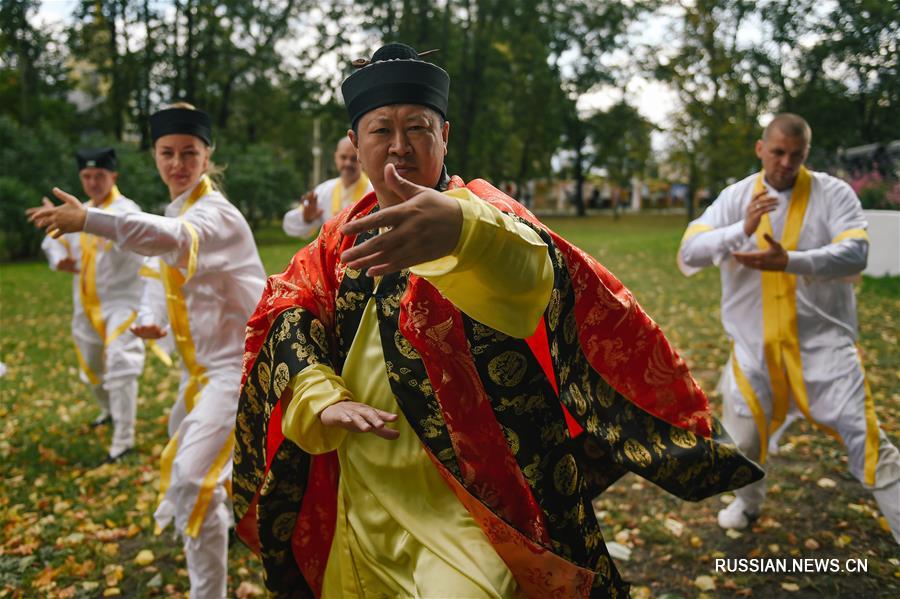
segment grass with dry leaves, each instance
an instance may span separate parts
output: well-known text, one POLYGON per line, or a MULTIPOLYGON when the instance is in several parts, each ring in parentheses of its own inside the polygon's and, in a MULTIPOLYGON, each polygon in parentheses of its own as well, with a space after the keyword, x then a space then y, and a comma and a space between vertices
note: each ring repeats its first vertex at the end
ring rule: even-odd
MULTIPOLYGON (((87 427, 98 410, 87 388, 78 380, 69 330, 71 279, 36 262, 0 265, 0 358, 10 370, 0 381, 0 479, 0 597, 182 597, 189 588, 180 543, 169 531, 155 536, 152 521, 158 482, 157 459, 166 441, 166 419, 178 385, 178 373, 149 355, 140 388, 137 454, 119 464, 96 467, 105 455, 109 430, 87 427)), ((606 538, 631 549, 630 560, 617 562, 622 573, 635 584, 635 597, 900 597, 900 552, 877 518, 877 508, 870 495, 848 476, 840 445, 799 422, 782 439, 788 445, 771 461, 770 502, 752 532, 727 536, 716 526, 715 515, 726 497, 716 497, 694 504, 685 503, 629 474, 595 502, 606 538), (867 559, 867 574, 725 574, 715 572, 715 559, 749 557, 867 559)), ((673 258, 684 224, 683 217, 647 215, 580 219, 547 219, 550 226, 599 259, 628 285, 684 356, 705 389, 712 392, 729 347, 719 322, 719 274, 711 270, 687 280, 678 273, 673 258)), ((896 350, 900 327, 900 279, 864 280, 859 292, 861 342, 882 425, 894 439, 900 414, 900 354, 896 350)), ((259 563, 240 543, 230 550, 230 594, 248 598, 262 593, 259 563)), ((261 254, 268 273, 281 271, 299 245, 273 228, 260 232, 261 254)))

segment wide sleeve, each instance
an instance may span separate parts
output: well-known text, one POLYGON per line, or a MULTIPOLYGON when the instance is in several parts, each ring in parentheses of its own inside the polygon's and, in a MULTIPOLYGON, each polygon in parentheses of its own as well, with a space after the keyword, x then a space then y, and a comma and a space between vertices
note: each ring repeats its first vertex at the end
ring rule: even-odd
POLYGON ((514 337, 523 338, 533 333, 548 303, 554 280, 553 269, 547 246, 535 230, 479 198, 468 189, 460 188, 445 193, 458 201, 463 215, 462 230, 456 248, 449 256, 415 266, 410 272, 426 279, 460 310, 477 321, 514 337))
POLYGON ((861 205, 852 188, 843 181, 830 180, 824 194, 829 206, 828 231, 831 242, 821 247, 788 252, 788 264, 785 271, 793 274, 833 278, 844 277, 857 274, 866 268, 869 244, 867 224, 861 205))
POLYGON ((313 364, 308 366, 294 377, 289 384, 290 402, 282 420, 282 431, 285 437, 293 442, 306 452, 315 455, 330 452, 340 445, 347 433, 346 429, 335 427, 328 427, 322 424, 320 417, 322 411, 333 404, 346 400, 352 400, 352 396, 341 379, 330 366, 322 364, 313 364))
POLYGON ((701 216, 690 223, 683 236, 678 255, 678 265, 683 274, 690 276, 709 266, 717 266, 734 252, 752 248, 752 238, 746 235, 743 228, 744 215, 741 206, 741 198, 744 185, 726 188, 720 195, 704 212, 701 216))
POLYGON ((315 455, 332 451, 341 443, 346 434, 345 429, 324 426, 319 417, 322 410, 337 402, 353 399, 341 378, 336 374, 332 366, 324 324, 310 312, 301 308, 292 308, 284 311, 275 318, 243 388, 241 402, 248 413, 263 413, 262 404, 269 404, 269 411, 279 402, 283 408, 281 427, 283 435, 306 452, 315 455))

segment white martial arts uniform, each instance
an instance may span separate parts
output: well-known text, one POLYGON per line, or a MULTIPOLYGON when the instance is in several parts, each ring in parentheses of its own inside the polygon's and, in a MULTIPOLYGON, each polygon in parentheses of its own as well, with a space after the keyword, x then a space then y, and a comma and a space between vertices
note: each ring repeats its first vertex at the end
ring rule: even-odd
POLYGON ((233 524, 229 499, 232 465, 233 431, 239 392, 245 326, 262 293, 266 276, 250 229, 242 214, 204 177, 194 186, 171 202, 164 217, 146 214, 132 214, 116 217, 90 209, 84 229, 115 240, 123 247, 140 254, 161 256, 163 286, 147 285, 138 325, 168 323, 182 359, 184 368, 178 398, 170 414, 169 433, 171 438, 162 455, 161 498, 154 517, 160 530, 173 520, 184 539, 192 598, 220 598, 226 594, 228 529, 233 524))
MULTIPOLYGON (((69 233, 57 239, 46 236, 41 245, 51 267, 56 270, 60 261, 66 258, 74 258, 78 273, 73 276, 73 305, 72 332, 82 380, 90 386, 101 408, 101 416, 110 415, 113 421, 113 434, 108 455, 115 457, 134 446, 134 434, 138 385, 137 380, 142 371, 144 362, 144 343, 128 330, 136 317, 142 294, 143 282, 139 273, 144 262, 143 258, 106 239, 85 233, 69 233)), ((140 214, 140 208, 113 187, 108 197, 97 203, 94 210, 110 214, 140 214)), ((90 207, 96 205, 93 200, 85 204, 90 207)))
MULTIPOLYGON (((798 411, 845 444, 850 472, 873 492, 899 543, 900 531, 900 454, 879 426, 857 346, 856 305, 852 279, 865 268, 868 250, 867 224, 858 199, 848 184, 830 175, 803 170, 793 188, 779 192, 764 182, 770 196, 778 198, 778 208, 763 217, 759 230, 750 238, 742 230, 747 206, 765 178, 757 173, 725 189, 712 205, 687 228, 679 253, 679 265, 687 276, 707 266, 717 265, 721 272, 723 325, 734 346, 720 386, 724 399, 724 425, 746 456, 764 463, 769 436, 783 423, 790 412, 798 411), (731 253, 768 247, 761 234, 766 230, 788 250, 788 264, 784 273, 751 269, 734 260, 731 253), (805 202, 804 188, 810 189, 805 202)), ((758 513, 765 494, 765 481, 759 481, 736 492, 751 512, 758 513)))
POLYGON ((359 179, 348 188, 344 187, 340 178, 328 180, 318 185, 314 191, 319 208, 323 210, 322 216, 308 223, 304 221, 302 205, 287 212, 283 220, 283 228, 286 234, 295 237, 305 238, 316 232, 323 223, 338 213, 347 206, 358 201, 374 189, 365 173, 360 173, 359 179))

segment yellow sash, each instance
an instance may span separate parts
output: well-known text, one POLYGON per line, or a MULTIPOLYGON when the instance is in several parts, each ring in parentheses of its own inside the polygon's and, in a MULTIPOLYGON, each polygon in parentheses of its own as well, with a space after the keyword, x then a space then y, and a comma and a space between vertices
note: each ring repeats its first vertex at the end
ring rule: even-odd
MULTIPOLYGON (((101 340, 105 340, 106 334, 99 295, 97 291, 96 268, 97 251, 101 241, 99 237, 82 232, 80 236, 81 260, 81 266, 79 274, 79 286, 81 303, 89 321, 96 331, 101 340)), ((116 186, 113 186, 108 195, 98 203, 91 199, 92 206, 105 210, 120 193, 116 186)))
MULTIPOLYGON (((342 181, 338 179, 334 187, 332 194, 332 207, 331 216, 337 215, 344 207, 344 204, 342 200, 344 195, 344 189, 342 181)), ((354 203, 360 200, 365 194, 369 181, 365 173, 360 173, 360 177, 356 182, 350 192, 350 204, 354 203)))
MULTIPOLYGON (((186 412, 190 413, 201 390, 208 382, 205 368, 197 362, 195 346, 191 335, 188 311, 182 290, 183 285, 192 278, 196 270, 199 248, 199 240, 196 230, 187 221, 183 221, 192 238, 186 277, 180 270, 161 261, 161 277, 165 290, 169 320, 175 343, 189 376, 184 395, 186 412)), ((220 473, 231 454, 233 435, 222 449, 202 482, 199 494, 192 511, 184 533, 194 538, 198 535, 220 473)), ((161 456, 161 475, 159 501, 163 499, 171 483, 171 474, 179 443, 177 433, 169 441, 161 456)), ((179 216, 183 216, 194 203, 213 190, 210 180, 204 176, 183 205, 179 216)))
MULTIPOLYGON (((107 334, 105 321, 102 315, 102 305, 97 289, 96 273, 97 259, 97 253, 100 249, 101 241, 99 237, 82 232, 79 237, 79 243, 81 250, 81 267, 79 271, 79 296, 87 318, 103 343, 104 347, 108 347, 111 343, 129 328, 136 318, 136 312, 132 312, 131 316, 118 326, 111 334, 107 334)), ((91 370, 76 344, 76 353, 80 367, 93 386, 100 384, 100 377, 91 370)), ((107 196, 100 202, 91 201, 94 207, 105 210, 120 194, 118 188, 114 185, 107 196)), ((68 241, 61 239, 67 251, 71 252, 68 241)))
MULTIPOLYGON (((837 432, 814 421, 809 413, 808 398, 803 377, 802 364, 797 323, 796 294, 796 275, 780 271, 761 271, 764 352, 772 390, 772 415, 769 425, 769 435, 785 421, 791 395, 806 418, 839 440, 837 432)), ((806 167, 801 167, 794 185, 780 242, 786 251, 796 250, 809 200, 812 179, 806 167)), ((774 237, 770 218, 767 212, 762 217, 756 232, 757 245, 760 249, 768 247, 764 234, 774 237)), ((758 175, 753 192, 754 196, 764 188, 764 171, 758 175)))

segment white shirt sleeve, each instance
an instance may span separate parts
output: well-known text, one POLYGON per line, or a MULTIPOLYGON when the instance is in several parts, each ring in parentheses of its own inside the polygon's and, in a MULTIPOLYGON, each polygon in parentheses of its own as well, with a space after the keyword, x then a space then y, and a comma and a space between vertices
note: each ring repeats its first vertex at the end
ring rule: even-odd
POLYGON ((164 329, 167 325, 167 309, 165 291, 161 279, 161 273, 160 262, 158 258, 147 258, 141 272, 143 284, 142 295, 136 323, 139 326, 157 325, 164 329))
POLYGON ((283 222, 283 229, 287 235, 300 238, 306 238, 317 231, 331 215, 330 205, 331 199, 331 192, 334 188, 328 185, 331 180, 318 184, 314 190, 317 201, 317 207, 323 211, 321 216, 308 223, 303 219, 303 206, 301 205, 287 212, 284 217, 283 222))
POLYGON ((62 242, 48 235, 42 240, 41 247, 47 258, 49 266, 52 270, 56 270, 60 261, 68 257, 69 257, 69 251, 62 242))
POLYGON ((679 251, 679 266, 684 274, 689 276, 708 266, 717 266, 734 252, 751 249, 753 244, 752 238, 744 233, 743 226, 744 215, 741 206, 741 196, 744 189, 744 185, 736 185, 725 189, 715 201, 704 212, 699 218, 690 223, 679 251))
POLYGON ((829 177, 821 181, 824 186, 822 199, 827 202, 829 212, 827 220, 828 232, 832 242, 822 247, 788 252, 788 264, 785 270, 793 274, 834 278, 850 276, 861 272, 866 268, 869 244, 865 233, 867 224, 860 202, 850 186, 839 179, 829 177))
POLYGON ((245 223, 237 209, 219 197, 214 196, 197 202, 180 218, 165 217, 144 213, 113 214, 89 208, 84 231, 111 239, 124 249, 146 256, 158 256, 169 265, 181 269, 187 269, 186 275, 188 279, 196 273, 223 269, 230 256, 228 250, 235 236, 243 236, 245 223))
POLYGON ((324 221, 322 216, 308 223, 303 219, 303 205, 299 207, 292 209, 286 213, 283 219, 283 229, 287 235, 294 237, 303 238, 307 237, 313 231, 320 227, 324 221))

